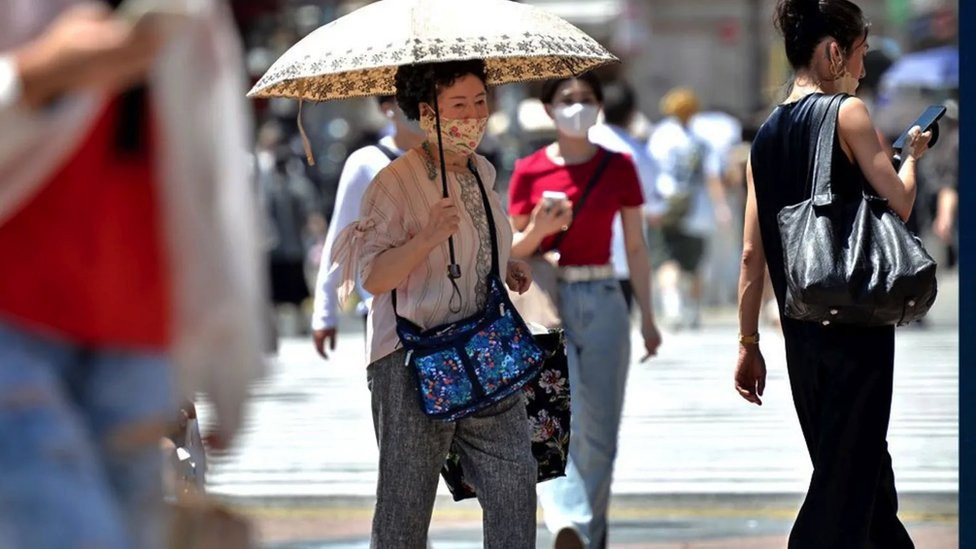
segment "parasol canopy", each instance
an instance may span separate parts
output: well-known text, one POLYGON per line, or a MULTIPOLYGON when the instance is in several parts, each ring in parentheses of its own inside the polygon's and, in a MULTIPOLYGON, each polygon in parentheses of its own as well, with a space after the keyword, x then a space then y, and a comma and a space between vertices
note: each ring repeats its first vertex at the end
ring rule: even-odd
POLYGON ((394 78, 397 67, 410 64, 473 59, 485 59, 489 85, 575 76, 618 59, 595 40, 568 22, 539 8, 506 0, 382 0, 363 7, 316 30, 293 46, 276 61, 247 95, 254 97, 282 97, 318 101, 395 93, 394 78))

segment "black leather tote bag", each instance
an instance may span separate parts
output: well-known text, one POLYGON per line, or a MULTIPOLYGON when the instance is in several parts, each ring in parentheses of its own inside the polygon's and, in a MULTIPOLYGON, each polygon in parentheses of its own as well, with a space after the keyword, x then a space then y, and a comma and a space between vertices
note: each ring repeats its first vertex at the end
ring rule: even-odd
POLYGON ((934 302, 937 292, 936 263, 902 221, 866 183, 858 182, 862 190, 860 197, 852 199, 832 191, 834 186, 852 182, 833 182, 831 178, 839 108, 846 95, 820 96, 814 108, 811 147, 816 147, 811 168, 811 197, 801 203, 783 208, 777 215, 783 249, 787 282, 785 313, 790 318, 824 324, 839 323, 867 326, 902 325, 922 318, 934 302))

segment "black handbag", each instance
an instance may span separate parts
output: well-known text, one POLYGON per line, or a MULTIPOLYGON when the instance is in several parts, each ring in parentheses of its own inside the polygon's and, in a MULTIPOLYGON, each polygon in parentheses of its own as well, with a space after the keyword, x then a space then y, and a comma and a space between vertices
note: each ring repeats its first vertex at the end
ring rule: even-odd
MULTIPOLYGON (((532 452, 537 462, 537 483, 564 476, 569 453, 570 433, 570 384, 564 334, 561 329, 534 335, 536 343, 544 350, 546 358, 538 375, 522 388, 526 401, 526 408, 531 434, 532 452)), ((477 497, 476 489, 468 478, 462 464, 461 453, 457 441, 453 441, 440 473, 455 501, 477 497)))
POLYGON ((867 326, 902 325, 922 318, 933 304, 937 294, 936 263, 902 221, 862 178, 860 197, 851 199, 838 192, 844 182, 831 180, 839 107, 847 95, 820 96, 813 108, 814 121, 811 125, 811 147, 815 147, 811 169, 811 197, 801 203, 783 208, 777 215, 783 249, 787 283, 785 315, 793 319, 818 322, 826 326, 834 322, 867 326))

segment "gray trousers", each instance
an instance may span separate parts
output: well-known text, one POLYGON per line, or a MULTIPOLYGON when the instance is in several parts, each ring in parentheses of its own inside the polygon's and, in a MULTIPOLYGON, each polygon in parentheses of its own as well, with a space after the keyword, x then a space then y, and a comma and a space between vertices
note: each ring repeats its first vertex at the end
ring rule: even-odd
POLYGON ((425 549, 440 471, 453 441, 457 445, 466 477, 475 487, 483 513, 484 548, 517 549, 534 547, 536 534, 536 497, 537 463, 531 451, 531 442, 524 398, 521 392, 481 412, 454 422, 446 422, 428 418, 421 410, 419 396, 411 369, 405 365, 405 352, 398 351, 371 364, 366 372, 371 395, 373 420, 379 447, 379 470, 376 505, 372 524, 371 547, 381 549, 425 549))

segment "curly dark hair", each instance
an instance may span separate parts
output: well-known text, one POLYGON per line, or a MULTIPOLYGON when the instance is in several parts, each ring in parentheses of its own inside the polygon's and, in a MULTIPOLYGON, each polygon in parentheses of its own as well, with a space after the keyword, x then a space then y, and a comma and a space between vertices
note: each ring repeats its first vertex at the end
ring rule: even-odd
POLYGON ((487 84, 487 72, 484 60, 464 60, 443 62, 406 65, 399 67, 395 75, 396 97, 397 103, 408 119, 418 120, 420 116, 419 104, 423 102, 432 103, 437 89, 452 86, 457 79, 470 74, 478 77, 483 83, 487 84))
POLYGON ((855 43, 868 32, 869 26, 860 8, 850 0, 779 0, 776 5, 774 24, 784 37, 787 58, 793 68, 798 69, 809 66, 818 43, 825 37, 834 37, 845 54, 849 55, 855 43))
POLYGON ((541 91, 539 98, 543 104, 549 104, 553 101, 557 91, 563 84, 572 80, 578 80, 589 85, 598 102, 603 103, 604 98, 602 82, 596 74, 592 71, 581 74, 575 77, 569 77, 546 81, 543 85, 541 91))

